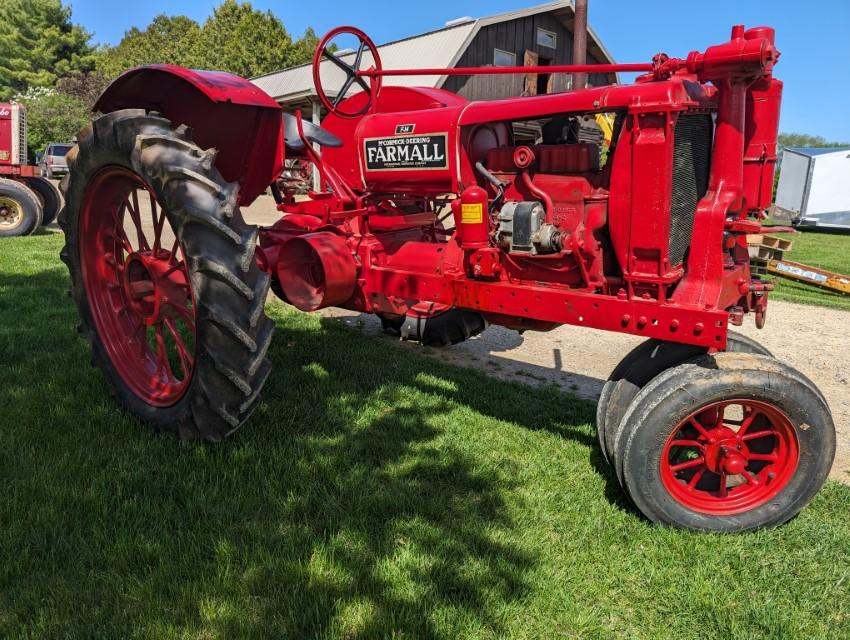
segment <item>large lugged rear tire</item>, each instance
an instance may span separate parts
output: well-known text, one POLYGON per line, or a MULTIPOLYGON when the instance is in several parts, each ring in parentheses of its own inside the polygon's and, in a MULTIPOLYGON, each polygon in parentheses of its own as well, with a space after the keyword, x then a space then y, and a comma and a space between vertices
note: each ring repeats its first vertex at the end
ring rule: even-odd
POLYGON ((218 441, 234 432, 251 415, 271 367, 266 356, 275 325, 263 313, 270 278, 258 269, 254 258, 258 229, 245 223, 238 208, 237 185, 225 182, 214 165, 216 151, 199 149, 184 126, 173 129, 168 120, 143 110, 127 109, 100 116, 80 135, 79 144, 68 155, 69 173, 62 183, 66 204, 58 219, 67 237, 61 256, 71 275, 71 293, 81 315, 81 332, 91 344, 94 364, 102 370, 110 390, 129 411, 158 430, 189 439, 218 441), (151 224, 146 232, 140 202, 150 199, 151 224), (165 242, 162 229, 169 225, 175 238, 165 242))
POLYGON ((37 197, 25 184, 12 180, 0 178, 0 237, 12 237, 30 235, 42 224, 42 210, 37 197))
POLYGON ((777 526, 796 516, 810 501, 827 479, 835 454, 836 435, 829 407, 812 382, 796 370, 770 357, 755 354, 721 353, 703 356, 664 372, 644 387, 631 404, 622 421, 617 440, 618 474, 625 490, 641 512, 655 522, 691 529, 727 532, 777 526))

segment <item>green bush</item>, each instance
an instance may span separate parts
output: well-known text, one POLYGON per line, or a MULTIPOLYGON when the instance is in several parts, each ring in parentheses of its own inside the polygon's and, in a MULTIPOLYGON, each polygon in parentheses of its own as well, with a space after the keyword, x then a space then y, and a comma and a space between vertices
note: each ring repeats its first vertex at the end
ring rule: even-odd
POLYGON ((15 101, 24 105, 27 110, 29 145, 29 154, 31 158, 51 142, 71 142, 81 128, 89 121, 89 110, 86 104, 80 99, 51 89, 32 87, 24 93, 16 96, 15 101))

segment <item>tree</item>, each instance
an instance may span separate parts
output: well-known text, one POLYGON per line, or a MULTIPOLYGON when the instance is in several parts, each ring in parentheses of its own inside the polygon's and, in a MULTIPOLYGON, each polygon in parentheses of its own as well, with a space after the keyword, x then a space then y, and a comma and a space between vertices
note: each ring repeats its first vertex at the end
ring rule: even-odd
POLYGON ((850 146, 848 143, 838 142, 828 142, 824 137, 806 134, 796 133, 783 133, 779 135, 779 144, 781 148, 810 147, 815 147, 819 148, 826 147, 839 147, 850 146))
POLYGON ((225 0, 204 23, 193 56, 199 67, 227 71, 245 77, 251 77, 290 66, 294 58, 292 40, 281 22, 269 11, 264 12, 254 9, 250 3, 225 0))
POLYGON ((117 46, 105 48, 100 54, 97 61, 97 70, 106 77, 112 79, 127 69, 144 64, 165 63, 177 64, 183 66, 196 66, 191 53, 196 49, 200 33, 200 26, 193 20, 185 16, 169 16, 162 14, 155 17, 144 31, 134 27, 127 32, 117 46))
POLYGON ((94 104, 99 96, 108 85, 111 79, 100 71, 96 70, 89 72, 78 72, 68 76, 59 79, 56 87, 58 92, 77 99, 84 103, 87 107, 91 108, 94 104))
POLYGON ((59 77, 78 71, 90 71, 94 65, 94 52, 89 43, 90 34, 71 22, 71 8, 63 5, 61 0, 1 0, 0 5, 0 79, 0 99, 7 99, 13 94, 24 91, 31 87, 52 87, 59 77))
POLYGON ((228 71, 247 78, 274 71, 310 60, 319 38, 311 27, 295 43, 279 19, 272 12, 256 10, 248 1, 224 0, 202 26, 184 16, 158 15, 145 29, 131 28, 116 47, 105 47, 98 56, 97 69, 108 78, 112 79, 127 69, 144 64, 171 63, 194 68, 228 71))
POLYGON ((27 119, 30 156, 42 149, 50 142, 71 142, 83 126, 88 122, 90 114, 88 106, 80 99, 59 92, 53 89, 34 87, 24 93, 16 96, 14 101, 24 105, 27 109, 27 119))
MULTIPOLYGON (((293 43, 290 65, 296 65, 311 61, 316 47, 321 40, 312 27, 308 27, 300 38, 293 43)), ((332 50, 336 49, 336 45, 331 45, 332 50)))

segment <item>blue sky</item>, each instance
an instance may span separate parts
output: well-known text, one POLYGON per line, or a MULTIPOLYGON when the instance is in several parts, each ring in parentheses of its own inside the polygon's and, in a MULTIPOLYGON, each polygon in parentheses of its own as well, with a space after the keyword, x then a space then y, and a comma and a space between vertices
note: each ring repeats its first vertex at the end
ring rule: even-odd
MULTIPOLYGON (((618 62, 646 62, 659 50, 676 57, 727 39, 731 24, 742 23, 747 26, 768 25, 777 29, 777 46, 783 54, 775 74, 786 82, 780 130, 821 135, 831 140, 850 141, 850 0, 695 0, 671 3, 667 0, 589 0, 590 24, 618 62)), ((361 27, 379 43, 441 27, 446 20, 464 16, 480 17, 539 4, 543 0, 433 0, 420 2, 393 0, 323 0, 316 2, 253 0, 254 7, 273 10, 292 34, 298 35, 311 25, 321 34, 342 23, 361 27)), ((131 26, 143 27, 158 13, 183 14, 202 22, 220 0, 149 0, 119 4, 112 0, 72 0, 73 19, 94 33, 96 42, 116 43, 131 26)))

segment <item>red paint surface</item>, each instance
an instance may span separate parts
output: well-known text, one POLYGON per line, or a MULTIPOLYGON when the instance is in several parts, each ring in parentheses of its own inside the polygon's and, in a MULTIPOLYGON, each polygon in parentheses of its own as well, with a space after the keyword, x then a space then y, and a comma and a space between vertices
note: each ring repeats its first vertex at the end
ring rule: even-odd
POLYGON ((94 107, 95 111, 108 112, 128 108, 143 108, 161 113, 176 126, 184 124, 192 128, 194 141, 204 149, 214 148, 218 151, 216 166, 227 181, 240 183, 240 205, 250 204, 280 173, 283 161, 281 107, 253 83, 229 73, 191 70, 173 65, 151 65, 129 70, 113 82, 100 97, 94 107))
MULTIPOLYGON (((380 78, 390 75, 528 73, 534 69, 381 70, 380 61, 358 75, 369 80, 371 89, 343 101, 322 125, 343 141, 343 147, 304 152, 320 168, 322 191, 301 202, 289 197, 279 207, 284 219, 261 235, 262 264, 286 286, 301 276, 292 268, 277 268, 283 245, 300 236, 333 238, 334 251, 357 266, 335 269, 308 240, 301 256, 315 275, 312 298, 326 305, 322 287, 353 293, 339 304, 361 311, 400 314, 425 302, 476 309, 505 325, 543 328, 568 323, 724 349, 728 324, 750 310, 764 311, 767 288, 750 280, 745 234, 759 226, 745 219, 750 211, 764 207, 772 182, 781 86, 771 75, 777 58, 772 29, 734 27, 730 41, 678 59, 659 54, 651 64, 580 67, 588 72, 636 69, 648 72, 633 85, 597 87, 564 93, 472 103, 440 89, 380 87, 380 78), (491 210, 498 191, 474 169, 482 161, 506 184, 503 199, 541 201, 548 222, 560 231, 560 250, 539 256, 510 254, 494 240, 495 221, 449 232, 432 221, 468 188, 491 210), (678 118, 689 113, 716 113, 709 191, 697 205, 689 253, 683 264, 670 264, 669 247, 674 131, 678 118), (584 145, 535 145, 519 154, 511 138, 510 122, 570 113, 615 112, 621 121, 615 152, 600 172, 593 153, 584 145), (366 141, 401 136, 446 135, 446 164, 425 168, 377 168, 366 163, 366 141)), ((246 198, 261 192, 280 168, 280 113, 262 96, 230 76, 158 67, 130 72, 108 89, 100 107, 147 106, 195 127, 205 144, 224 150, 217 164, 228 179, 239 180, 246 198)), ((355 33, 368 49, 368 37, 348 27, 330 33, 355 33)), ((545 73, 571 73, 577 67, 546 67, 545 73)))
POLYGON ((768 502, 782 491, 793 476, 799 461, 799 446, 795 429, 788 416, 775 407, 762 402, 742 399, 713 403, 692 414, 672 431, 662 451, 659 470, 664 487, 676 501, 691 510, 715 516, 731 515, 751 510, 768 502), (725 416, 736 406, 743 419, 740 425, 725 416))

